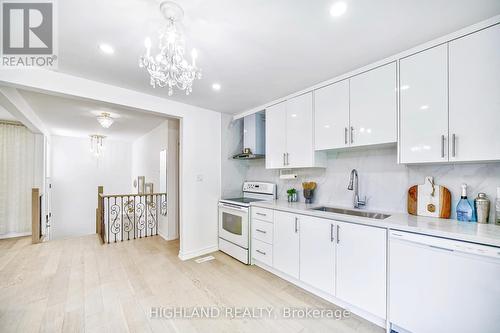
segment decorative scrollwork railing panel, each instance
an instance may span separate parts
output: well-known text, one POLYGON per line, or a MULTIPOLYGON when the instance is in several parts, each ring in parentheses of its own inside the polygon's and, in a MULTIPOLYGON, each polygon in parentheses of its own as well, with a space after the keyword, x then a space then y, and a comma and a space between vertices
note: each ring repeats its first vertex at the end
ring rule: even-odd
POLYGON ((159 226, 160 218, 167 215, 167 200, 166 193, 153 193, 149 194, 99 195, 99 206, 98 210, 100 213, 101 236, 104 242, 108 243, 157 235, 159 226))

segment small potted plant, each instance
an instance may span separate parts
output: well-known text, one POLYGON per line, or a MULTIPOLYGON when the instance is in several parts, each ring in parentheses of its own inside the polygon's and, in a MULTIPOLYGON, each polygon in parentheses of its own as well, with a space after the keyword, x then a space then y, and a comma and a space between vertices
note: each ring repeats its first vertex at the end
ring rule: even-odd
POLYGON ((297 202, 298 200, 298 194, 296 189, 295 188, 291 188, 287 190, 288 203, 289 202, 297 202))

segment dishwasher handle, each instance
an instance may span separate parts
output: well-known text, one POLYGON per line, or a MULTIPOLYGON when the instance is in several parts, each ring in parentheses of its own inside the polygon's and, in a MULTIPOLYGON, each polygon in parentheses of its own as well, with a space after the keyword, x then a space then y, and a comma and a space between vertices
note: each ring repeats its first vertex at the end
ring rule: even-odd
POLYGON ((500 259, 500 248, 492 246, 472 243, 464 241, 445 238, 435 236, 425 235, 399 231, 395 230, 391 230, 389 236, 391 241, 401 241, 416 244, 438 250, 442 250, 450 252, 464 253, 474 255, 500 259))

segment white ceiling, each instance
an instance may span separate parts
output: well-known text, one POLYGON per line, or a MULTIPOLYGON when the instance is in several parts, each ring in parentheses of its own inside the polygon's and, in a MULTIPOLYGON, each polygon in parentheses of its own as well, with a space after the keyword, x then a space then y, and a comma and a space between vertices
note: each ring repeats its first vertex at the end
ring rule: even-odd
POLYGON ((19 90, 21 94, 52 134, 56 135, 87 138, 92 134, 98 134, 105 135, 110 139, 115 140, 132 141, 150 131, 167 118, 133 109, 124 108, 97 102, 50 95, 23 90, 19 90), (102 112, 107 112, 111 114, 115 121, 109 129, 102 128, 95 118, 102 112))
MULTIPOLYGON (((500 0, 343 0, 349 4, 346 14, 338 19, 330 16, 329 7, 336 0, 209 0, 178 0, 186 12, 185 25, 187 49, 196 48, 199 54, 198 63, 203 72, 203 79, 194 83, 193 94, 187 97, 177 90, 171 99, 227 113, 237 113, 305 88, 314 84, 376 61, 493 16, 500 14, 500 0), (220 92, 214 92, 210 86, 217 81, 223 86, 220 92)), ((146 72, 138 67, 138 58, 144 52, 143 45, 146 36, 154 37, 163 20, 158 10, 157 0, 127 0, 113 1, 91 0, 59 0, 59 70, 68 73, 168 98, 166 89, 150 87, 146 72), (117 50, 111 57, 103 54, 97 49, 100 42, 107 42, 117 50)))
POLYGON ((16 118, 11 115, 5 108, 0 105, 0 120, 16 121, 16 118))

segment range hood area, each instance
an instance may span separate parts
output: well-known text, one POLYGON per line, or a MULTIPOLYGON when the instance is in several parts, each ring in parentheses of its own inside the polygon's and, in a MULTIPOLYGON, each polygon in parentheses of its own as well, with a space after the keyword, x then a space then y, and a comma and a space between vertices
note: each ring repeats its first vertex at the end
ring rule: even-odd
POLYGON ((261 159, 265 158, 265 112, 261 111, 244 117, 243 120, 243 148, 241 153, 234 155, 232 159, 244 160, 261 159))

